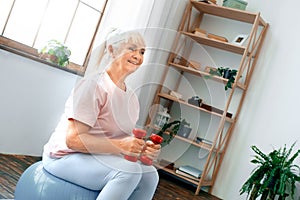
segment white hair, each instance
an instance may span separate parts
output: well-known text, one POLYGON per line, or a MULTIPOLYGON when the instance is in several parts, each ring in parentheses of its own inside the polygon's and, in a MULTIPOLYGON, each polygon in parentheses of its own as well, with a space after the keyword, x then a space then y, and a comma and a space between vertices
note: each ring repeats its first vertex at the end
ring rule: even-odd
POLYGON ((108 53, 107 47, 111 45, 113 49, 117 50, 122 46, 120 45, 129 43, 134 44, 138 44, 136 45, 145 47, 145 42, 143 36, 137 31, 133 30, 127 31, 119 29, 112 29, 107 35, 104 42, 97 47, 97 58, 96 56, 97 61, 93 63, 90 59, 85 75, 86 74, 93 72, 98 72, 101 70, 105 69, 110 62, 111 58, 108 53))

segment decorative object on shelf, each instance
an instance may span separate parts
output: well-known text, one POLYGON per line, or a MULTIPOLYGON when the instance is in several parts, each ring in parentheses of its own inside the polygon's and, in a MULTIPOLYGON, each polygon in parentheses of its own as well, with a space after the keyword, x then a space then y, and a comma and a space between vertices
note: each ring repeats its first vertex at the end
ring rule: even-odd
POLYGON ((155 119, 154 126, 157 128, 162 128, 165 124, 169 122, 170 118, 170 115, 168 113, 168 109, 166 108, 164 108, 163 111, 157 113, 155 119))
POLYGON ((241 10, 245 10, 248 3, 248 2, 241 0, 223 0, 223 6, 237 9, 241 10))
POLYGON ((217 1, 215 0, 197 0, 200 2, 211 4, 217 4, 217 1))
POLYGON ((69 63, 69 58, 71 54, 71 52, 68 48, 67 46, 56 40, 49 40, 45 46, 38 50, 38 52, 40 55, 40 57, 50 62, 58 65, 62 67, 64 67, 68 65, 69 63))
POLYGON ((237 70, 235 69, 231 69, 227 67, 226 68, 222 67, 218 67, 217 69, 210 68, 209 74, 214 75, 216 75, 222 77, 226 79, 228 79, 228 80, 225 86, 225 90, 228 90, 228 88, 232 88, 232 84, 234 83, 236 74, 237 74, 237 70))
POLYGON ((179 129, 177 133, 177 135, 185 138, 188 138, 192 130, 192 128, 190 128, 190 123, 189 123, 184 119, 183 119, 180 124, 179 129))
POLYGON ((204 37, 220 41, 224 42, 228 42, 228 39, 222 36, 217 35, 215 34, 209 33, 205 30, 199 28, 195 28, 195 29, 192 33, 196 35, 197 36, 204 37))
POLYGON ((201 106, 202 100, 199 96, 195 96, 191 97, 189 100, 188 98, 188 103, 196 106, 199 107, 201 106))
POLYGON ((189 165, 183 165, 185 166, 180 166, 178 169, 178 171, 188 174, 193 177, 199 179, 201 177, 202 171, 196 168, 189 165))
POLYGON ((179 55, 176 55, 173 60, 173 63, 178 64, 182 66, 188 67, 190 63, 183 57, 179 55))
POLYGON ((247 40, 248 36, 247 34, 239 34, 239 36, 238 34, 232 42, 232 44, 233 44, 237 45, 242 46, 246 40, 247 40))
MULTIPOLYGON (((217 113, 222 115, 224 111, 220 109, 204 103, 203 104, 202 102, 200 107, 206 110, 217 113)), ((232 117, 232 113, 227 112, 226 114, 226 118, 227 117, 231 118, 232 117)))
POLYGON ((172 90, 171 92, 170 90, 170 95, 179 99, 182 99, 182 95, 181 94, 177 92, 172 90))
POLYGON ((195 61, 189 61, 183 57, 179 55, 176 55, 173 60, 172 62, 176 64, 178 64, 182 66, 189 67, 191 67, 195 69, 199 69, 200 67, 200 63, 199 63, 195 61))
POLYGON ((183 119, 179 119, 181 120, 175 120, 171 122, 167 123, 164 124, 162 128, 158 131, 157 135, 162 136, 164 140, 162 144, 162 146, 164 146, 170 143, 173 139, 178 133, 181 126, 189 126, 190 124, 185 121, 187 120, 183 119), (169 134, 166 134, 167 133, 169 134))
POLYGON ((199 28, 195 28, 195 30, 191 33, 193 33, 198 36, 205 37, 207 37, 207 31, 199 28))
POLYGON ((213 144, 213 142, 209 140, 203 138, 197 137, 196 136, 195 141, 196 143, 200 143, 201 142, 211 145, 213 144))
POLYGON ((189 67, 191 67, 197 70, 200 70, 201 66, 201 64, 199 62, 192 60, 189 61, 190 63, 189 67))
POLYGON ((208 33, 207 36, 208 38, 220 41, 224 42, 228 42, 228 39, 222 36, 219 36, 214 34, 208 33))
POLYGON ((300 153, 300 149, 297 150, 295 154, 290 157, 293 148, 295 144, 294 142, 288 150, 284 144, 284 148, 275 149, 267 155, 265 154, 255 146, 251 146, 252 149, 256 154, 251 162, 251 163, 259 165, 252 171, 251 175, 246 182, 245 182, 240 190, 240 194, 247 193, 251 197, 248 199, 254 200, 261 194, 261 200, 269 199, 272 200, 278 195, 280 197, 277 199, 283 199, 291 193, 291 198, 294 198, 294 194, 296 187, 296 183, 300 182, 300 178, 299 173, 300 167, 293 163, 300 153))

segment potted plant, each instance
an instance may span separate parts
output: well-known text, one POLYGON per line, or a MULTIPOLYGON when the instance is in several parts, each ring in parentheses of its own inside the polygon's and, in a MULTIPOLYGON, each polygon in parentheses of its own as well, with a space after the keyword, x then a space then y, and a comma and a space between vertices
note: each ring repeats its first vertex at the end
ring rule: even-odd
POLYGON ((64 67, 68 65, 69 63, 69 58, 71 54, 71 52, 68 48, 67 46, 56 40, 49 40, 46 45, 40 49, 39 50, 38 52, 41 56, 41 58, 45 59, 50 62, 58 65, 64 67))
POLYGON ((235 76, 237 75, 237 70, 235 69, 231 69, 227 67, 226 68, 222 67, 217 67, 219 68, 215 69, 210 68, 209 74, 212 75, 216 75, 222 77, 226 79, 228 79, 228 80, 225 86, 225 90, 228 90, 228 88, 232 88, 232 84, 233 84, 235 80, 235 76))
POLYGON ((284 199, 291 193, 291 198, 294 198, 294 194, 296 187, 296 182, 300 182, 299 169, 300 169, 298 165, 293 164, 293 162, 298 156, 300 152, 300 149, 294 154, 290 157, 290 155, 295 144, 295 142, 288 150, 284 144, 284 148, 275 149, 267 155, 265 154, 255 146, 250 147, 256 154, 254 158, 251 162, 258 165, 252 172, 251 175, 243 185, 240 190, 240 194, 247 193, 250 200, 253 200, 257 198, 261 195, 261 200, 269 199, 273 200, 277 195, 279 200, 284 199))
POLYGON ((170 143, 173 139, 178 133, 181 127, 186 127, 188 125, 189 127, 189 123, 187 123, 185 119, 181 119, 179 120, 175 120, 171 122, 165 123, 162 128, 158 131, 157 135, 158 135, 164 138, 162 145, 163 146, 164 146, 170 143), (166 134, 167 133, 169 134, 166 134))

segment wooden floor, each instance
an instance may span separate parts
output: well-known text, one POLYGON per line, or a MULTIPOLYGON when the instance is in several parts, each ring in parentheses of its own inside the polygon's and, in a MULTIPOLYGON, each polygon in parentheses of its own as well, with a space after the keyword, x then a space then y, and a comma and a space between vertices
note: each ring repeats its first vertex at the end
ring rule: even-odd
MULTIPOLYGON (((26 168, 30 166, 31 164, 40 160, 40 157, 24 156, 18 155, 14 155, 0 154, 0 199, 14 199, 14 192, 16 184, 20 176, 26 168)), ((194 194, 195 188, 192 186, 169 176, 163 173, 160 173, 160 181, 156 192, 153 200, 221 200, 218 198, 201 191, 199 195, 195 196, 194 194)))

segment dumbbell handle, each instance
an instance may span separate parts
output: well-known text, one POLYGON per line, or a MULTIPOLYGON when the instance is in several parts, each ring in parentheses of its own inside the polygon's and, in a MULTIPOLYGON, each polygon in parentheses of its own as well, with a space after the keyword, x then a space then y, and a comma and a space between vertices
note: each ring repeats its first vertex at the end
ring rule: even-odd
MULTIPOLYGON (((155 145, 157 144, 161 144, 163 142, 163 138, 161 136, 154 134, 152 134, 149 138, 155 145)), ((147 165, 151 165, 153 164, 153 160, 144 155, 142 155, 140 156, 140 160, 143 164, 147 165)))
MULTIPOLYGON (((136 128, 132 130, 132 132, 136 138, 141 139, 145 137, 147 133, 146 132, 145 130, 136 128)), ((138 158, 139 157, 135 156, 124 155, 124 158, 132 162, 137 162, 138 158)))

